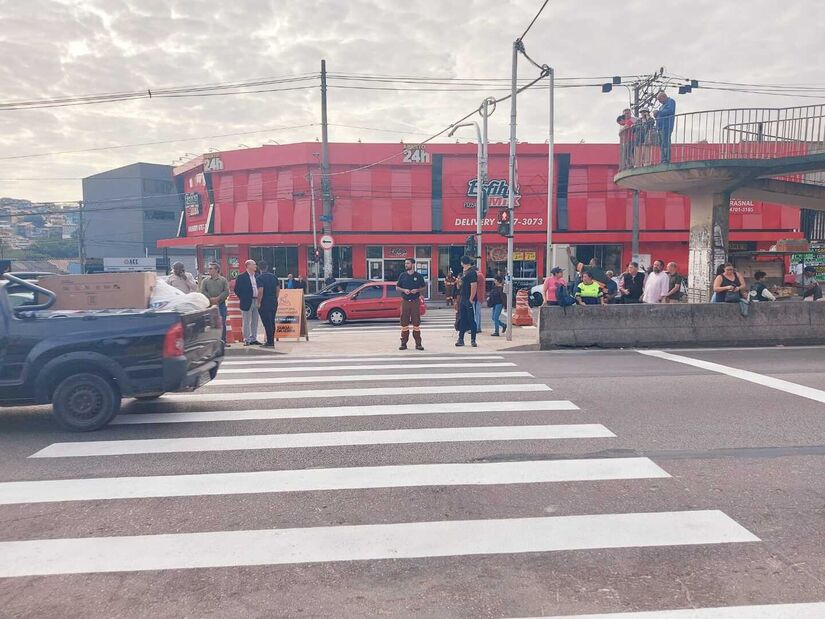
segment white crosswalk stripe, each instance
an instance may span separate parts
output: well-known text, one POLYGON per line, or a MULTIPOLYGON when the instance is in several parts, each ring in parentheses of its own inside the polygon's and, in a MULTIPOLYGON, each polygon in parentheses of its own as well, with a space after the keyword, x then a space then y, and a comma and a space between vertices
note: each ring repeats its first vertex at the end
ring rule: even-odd
POLYGON ((634 612, 600 614, 570 615, 536 618, 531 619, 822 619, 825 615, 825 602, 818 603, 776 604, 702 608, 695 608, 634 612))
MULTIPOLYGON (((362 363, 385 362, 390 363, 401 360, 410 360, 409 355, 398 354, 389 356, 341 357, 328 357, 273 359, 245 359, 241 360, 231 359, 226 360, 222 363, 221 368, 252 365, 263 365, 276 367, 282 365, 299 365, 308 364, 313 365, 329 363, 362 363)), ((446 356, 442 355, 434 356, 421 356, 415 355, 415 362, 432 361, 452 362, 457 361, 482 361, 503 360, 504 356, 498 355, 446 356)))
POLYGON ((325 366, 313 367, 288 367, 244 369, 236 368, 222 369, 220 374, 248 374, 302 372, 319 370, 324 371, 344 371, 386 369, 400 369, 407 370, 433 368, 479 368, 502 367, 513 367, 517 364, 510 362, 459 362, 437 363, 415 363, 410 362, 395 364, 376 364, 325 366))
POLYGON ((83 457, 135 454, 273 449, 368 445, 493 441, 538 440, 580 438, 605 438, 616 436, 600 424, 567 424, 569 425, 463 427, 307 433, 178 438, 174 438, 54 443, 29 457, 36 458, 83 457))
POLYGON ((56 480, 0 483, 0 505, 30 503, 158 497, 244 494, 349 489, 430 486, 515 484, 622 479, 649 479, 670 477, 667 473, 647 458, 606 458, 598 459, 489 463, 469 463, 362 467, 211 474, 56 480))
MULTIPOLYGON (((547 398, 552 388, 502 355, 429 355, 415 357, 341 355, 318 358, 229 358, 213 382, 193 393, 165 395, 159 402, 135 403, 95 440, 92 436, 32 448, 28 461, 48 478, 0 482, 0 505, 23 509, 28 505, 59 503, 84 509, 84 518, 104 518, 119 502, 163 500, 167 509, 196 498, 204 510, 224 496, 273 494, 273 502, 295 500, 288 493, 334 493, 322 500, 332 505, 341 492, 377 493, 390 488, 399 498, 420 489, 452 488, 451 492, 494 492, 517 485, 522 493, 549 495, 567 484, 617 484, 670 479, 670 474, 647 457, 592 457, 615 444, 616 434, 570 400, 547 398), (46 474, 55 465, 81 472, 80 463, 92 463, 99 476, 46 474), (255 452, 270 457, 264 450, 272 451, 271 460, 253 470, 240 470, 255 452), (301 449, 324 460, 285 465, 301 449), (252 402, 247 409, 209 410, 210 404, 252 402), (136 470, 148 455, 159 466, 151 474, 136 470), (337 383, 385 381, 398 384, 341 387, 337 383), (346 462, 335 462, 337 447, 349 449, 346 462), (428 416, 435 427, 408 427, 423 422, 415 416, 428 416), (467 448, 485 449, 481 457, 465 455, 467 448), (222 387, 252 387, 234 393, 222 387), (586 447, 579 457, 570 445, 586 447), (413 452, 426 461, 406 460, 413 452), (370 454, 381 454, 385 461, 377 463, 370 454)), ((160 518, 150 534, 64 537, 0 541, 0 578, 161 570, 429 558, 571 551, 755 543, 759 538, 719 510, 622 512, 550 516, 516 507, 510 517, 484 513, 485 503, 479 500, 479 512, 450 519, 451 509, 421 517, 367 519, 365 524, 338 524, 349 520, 337 518, 319 526, 285 527, 268 522, 241 529, 215 527, 167 528, 160 518)), ((397 323, 339 328, 316 324, 311 333, 323 337, 369 329, 369 333, 397 333, 397 323)), ((774 614, 738 614, 732 609, 722 609, 732 614, 698 614, 694 617, 778 617, 774 614)), ((434 317, 429 330, 453 330, 450 315, 434 317)), ((693 617, 663 610, 657 617, 693 617)), ((649 616, 638 613, 623 615, 633 619, 649 616)))
POLYGON ((113 425, 127 425, 157 423, 173 423, 275 419, 289 419, 341 417, 442 414, 455 413, 478 414, 521 411, 551 411, 578 410, 577 405, 565 400, 482 402, 463 402, 428 404, 339 406, 335 407, 308 407, 284 409, 210 411, 186 413, 166 413, 122 414, 113 420, 113 425))
POLYGON ((289 384, 312 383, 355 382, 404 381, 408 382, 419 381, 470 379, 487 379, 506 380, 512 378, 528 378, 533 376, 529 372, 519 371, 511 371, 509 372, 468 372, 436 373, 417 373, 413 372, 394 374, 365 374, 332 376, 270 377, 259 377, 244 379, 218 379, 208 383, 208 387, 240 385, 289 384))
POLYGON ((719 511, 612 514, 554 517, 475 520, 236 531, 0 542, 0 577, 260 565, 455 556, 611 548, 756 542, 758 538, 719 511))
POLYGON ((390 396, 408 396, 466 394, 471 393, 486 394, 519 392, 524 393, 549 392, 553 389, 545 384, 527 383, 523 384, 502 382, 494 384, 436 386, 433 385, 410 387, 359 388, 341 389, 274 391, 227 393, 202 391, 178 394, 166 394, 161 401, 195 403, 204 403, 226 401, 245 401, 295 399, 321 399, 390 396))

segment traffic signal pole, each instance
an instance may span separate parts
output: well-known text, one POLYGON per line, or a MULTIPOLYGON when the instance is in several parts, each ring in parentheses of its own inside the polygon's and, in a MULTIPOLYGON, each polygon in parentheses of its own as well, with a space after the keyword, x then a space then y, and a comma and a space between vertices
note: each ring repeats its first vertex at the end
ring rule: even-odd
MULTIPOLYGON (((324 235, 331 236, 332 206, 332 201, 329 177, 329 157, 328 138, 326 65, 325 60, 321 60, 321 121, 322 137, 321 170, 323 213, 323 229, 324 235)), ((324 278, 326 279, 332 276, 332 249, 323 249, 324 259, 324 278)))
POLYGON ((507 243, 507 265, 506 284, 505 288, 508 302, 506 320, 507 329, 505 335, 507 341, 512 341, 513 288, 514 217, 513 217, 516 180, 515 176, 516 160, 516 131, 517 109, 517 73, 518 55, 521 44, 520 38, 513 42, 511 86, 511 95, 509 165, 508 180, 509 178, 508 205, 510 232, 507 243))
POLYGON ((550 270, 556 265, 553 265, 552 238, 553 225, 554 183, 554 71, 551 67, 549 70, 549 104, 548 177, 547 218, 547 226, 545 268, 545 277, 550 277, 550 270))

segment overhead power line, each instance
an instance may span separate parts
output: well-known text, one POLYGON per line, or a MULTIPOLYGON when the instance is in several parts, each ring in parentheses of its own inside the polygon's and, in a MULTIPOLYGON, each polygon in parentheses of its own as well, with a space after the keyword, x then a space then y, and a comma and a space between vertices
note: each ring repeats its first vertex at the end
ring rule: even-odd
POLYGON ((519 40, 523 40, 543 12, 549 1, 550 0, 545 0, 541 7, 533 19, 519 38, 519 40))

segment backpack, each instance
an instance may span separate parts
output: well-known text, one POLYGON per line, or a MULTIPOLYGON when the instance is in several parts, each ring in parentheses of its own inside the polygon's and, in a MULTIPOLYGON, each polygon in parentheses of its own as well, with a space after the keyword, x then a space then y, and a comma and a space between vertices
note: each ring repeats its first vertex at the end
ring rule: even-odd
POLYGON ((567 287, 563 284, 558 284, 556 291, 556 297, 558 305, 562 307, 568 307, 574 305, 576 302, 574 297, 570 293, 567 287))

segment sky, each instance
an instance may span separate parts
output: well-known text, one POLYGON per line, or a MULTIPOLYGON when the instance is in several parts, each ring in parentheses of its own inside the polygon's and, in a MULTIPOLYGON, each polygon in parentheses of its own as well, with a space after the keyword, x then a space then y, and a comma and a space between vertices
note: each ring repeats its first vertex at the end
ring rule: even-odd
MULTIPOLYGON (((523 32, 544 1, 540 0, 0 0, 0 104, 25 100, 198 85, 317 73, 323 57, 330 73, 457 78, 510 78, 512 42, 523 32)), ((649 74, 664 66, 666 74, 696 79, 761 84, 807 84, 823 86, 820 99, 701 89, 677 98, 678 112, 735 107, 782 107, 825 102, 825 52, 821 44, 821 26, 825 21, 825 2, 802 0, 778 4, 773 0, 627 0, 552 0, 524 39, 525 50, 538 63, 553 66, 561 87, 565 78, 600 77, 582 83, 601 84, 603 76, 649 74)), ((210 150, 316 140, 320 135, 320 93, 315 89, 208 97, 158 98, 46 109, 0 110, 0 195, 42 201, 70 201, 82 198, 80 178, 138 161, 168 164, 210 150), (31 157, 22 156, 174 140, 170 143, 31 157)), ((504 96, 508 87, 462 92, 343 89, 349 82, 331 79, 329 93, 330 141, 413 143, 427 138, 478 107, 484 96, 504 96)), ((620 87, 605 95, 595 86, 555 90, 556 142, 615 142, 615 117, 628 102, 627 89, 620 87)), ((548 90, 532 89, 518 97, 518 140, 544 143, 548 130, 548 90)), ((505 142, 509 137, 509 103, 502 103, 490 119, 490 140, 505 142)), ((521 77, 536 77, 539 70, 522 58, 518 64, 521 77)), ((472 130, 457 136, 463 141, 475 140, 472 130)))

